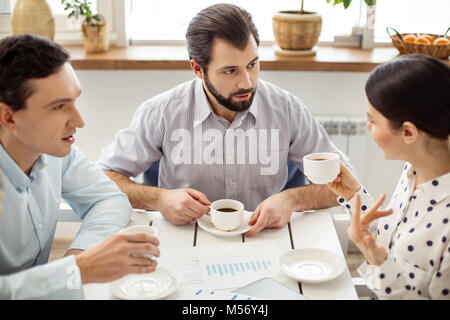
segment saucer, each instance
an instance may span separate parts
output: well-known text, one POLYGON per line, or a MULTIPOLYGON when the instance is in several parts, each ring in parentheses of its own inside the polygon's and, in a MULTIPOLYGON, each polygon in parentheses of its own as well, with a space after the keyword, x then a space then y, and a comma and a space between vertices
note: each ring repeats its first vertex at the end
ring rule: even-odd
POLYGON ((281 271, 288 276, 293 278, 300 282, 309 283, 320 283, 332 280, 338 277, 344 272, 346 265, 343 258, 327 250, 312 248, 305 248, 292 250, 282 255, 278 262, 281 271))
POLYGON ((217 228, 212 224, 211 220, 211 216, 207 214, 203 215, 201 218, 197 219, 198 225, 204 230, 218 236, 226 236, 224 237, 238 235, 246 232, 251 229, 251 226, 247 225, 253 213, 248 211, 244 210, 243 222, 239 227, 233 230, 228 231, 224 231, 217 228))
POLYGON ((172 272, 165 268, 161 267, 158 267, 154 272, 146 274, 131 274, 124 277, 111 283, 110 284, 110 289, 113 295, 121 299, 132 300, 155 300, 164 298, 174 292, 179 287, 179 282, 176 276, 172 272))

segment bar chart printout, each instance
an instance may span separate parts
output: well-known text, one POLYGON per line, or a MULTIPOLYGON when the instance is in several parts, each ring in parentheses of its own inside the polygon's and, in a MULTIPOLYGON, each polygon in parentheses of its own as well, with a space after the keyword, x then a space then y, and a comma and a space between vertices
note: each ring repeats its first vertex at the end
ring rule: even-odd
POLYGON ((235 263, 228 263, 208 264, 205 266, 206 270, 208 276, 212 276, 216 275, 220 276, 224 276, 228 275, 235 276, 245 275, 245 273, 250 273, 262 271, 267 270, 272 266, 272 260, 259 260, 251 261, 253 260, 247 261, 243 260, 243 261, 235 263))
POLYGON ((262 246, 249 243, 241 243, 224 247, 219 250, 199 250, 197 257, 204 282, 210 287, 215 289, 224 288, 237 287, 267 276, 273 276, 276 271, 276 262, 280 254, 280 248, 273 242, 267 242, 267 245, 262 246))

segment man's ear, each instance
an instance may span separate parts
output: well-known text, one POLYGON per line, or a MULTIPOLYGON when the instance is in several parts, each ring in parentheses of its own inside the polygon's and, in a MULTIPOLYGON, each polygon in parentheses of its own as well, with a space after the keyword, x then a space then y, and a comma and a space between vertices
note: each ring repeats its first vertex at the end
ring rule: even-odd
POLYGON ((10 106, 2 102, 0 102, 0 126, 3 128, 8 129, 6 130, 14 129, 16 125, 14 117, 14 112, 10 106))
POLYGON ((419 135, 419 130, 412 122, 408 121, 407 121, 403 123, 402 128, 402 135, 403 139, 406 144, 410 144, 417 140, 417 139, 419 135))
POLYGON ((190 62, 191 69, 194 71, 195 75, 201 79, 204 79, 204 74, 202 69, 200 65, 195 59, 191 59, 190 62))

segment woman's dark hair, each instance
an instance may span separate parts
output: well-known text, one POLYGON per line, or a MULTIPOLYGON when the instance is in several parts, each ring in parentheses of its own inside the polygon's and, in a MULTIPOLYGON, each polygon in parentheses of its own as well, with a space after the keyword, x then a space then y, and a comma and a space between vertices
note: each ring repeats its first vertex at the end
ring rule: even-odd
POLYGON ((37 35, 23 34, 7 37, 0 41, 0 101, 8 105, 15 111, 22 109, 26 107, 26 101, 33 93, 34 88, 30 85, 28 80, 35 79, 44 78, 54 73, 65 63, 69 60, 69 53, 57 44, 47 38, 37 35))
POLYGON ((186 33, 187 47, 190 59, 195 59, 206 73, 206 71, 211 58, 211 46, 214 39, 219 38, 230 43, 239 49, 244 50, 248 42, 251 34, 259 46, 259 37, 257 29, 252 20, 250 13, 240 7, 230 4, 216 4, 206 8, 201 11, 191 20, 186 33))
POLYGON ((435 138, 442 139, 448 139, 450 132, 450 66, 438 59, 428 55, 418 54, 403 55, 375 68, 368 78, 365 87, 366 94, 371 105, 387 119, 394 130, 400 128, 405 121, 409 121, 422 131, 435 138))

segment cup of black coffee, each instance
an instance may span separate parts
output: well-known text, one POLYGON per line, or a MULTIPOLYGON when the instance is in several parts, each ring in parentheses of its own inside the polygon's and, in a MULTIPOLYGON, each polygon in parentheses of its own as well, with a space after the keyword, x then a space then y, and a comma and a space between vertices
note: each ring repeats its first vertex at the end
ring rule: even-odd
POLYGON ((228 199, 222 199, 213 202, 210 206, 210 211, 211 221, 214 226, 219 229, 225 231, 229 231, 233 230, 237 228, 242 224, 244 212, 244 205, 240 202, 236 200, 228 199))
POLYGON ((334 153, 313 153, 303 157, 303 171, 306 176, 312 183, 317 184, 326 184, 335 180, 338 175, 340 171, 340 158, 338 154, 334 153))

